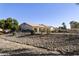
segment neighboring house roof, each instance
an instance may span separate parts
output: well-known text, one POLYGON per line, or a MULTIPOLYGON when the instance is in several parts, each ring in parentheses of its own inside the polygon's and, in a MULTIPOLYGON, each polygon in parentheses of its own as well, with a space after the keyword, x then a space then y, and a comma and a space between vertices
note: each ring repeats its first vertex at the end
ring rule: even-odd
POLYGON ((28 29, 32 29, 32 26, 26 23, 22 23, 20 26, 20 28, 25 30, 28 29))

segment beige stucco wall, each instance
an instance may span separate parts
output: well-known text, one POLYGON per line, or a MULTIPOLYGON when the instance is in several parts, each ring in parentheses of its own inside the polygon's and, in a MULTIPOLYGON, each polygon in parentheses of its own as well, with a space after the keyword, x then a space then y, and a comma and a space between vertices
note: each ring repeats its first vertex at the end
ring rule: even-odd
POLYGON ((33 26, 32 25, 33 31, 36 27, 37 31, 36 33, 41 33, 41 31, 47 32, 47 27, 43 27, 37 26, 33 26))

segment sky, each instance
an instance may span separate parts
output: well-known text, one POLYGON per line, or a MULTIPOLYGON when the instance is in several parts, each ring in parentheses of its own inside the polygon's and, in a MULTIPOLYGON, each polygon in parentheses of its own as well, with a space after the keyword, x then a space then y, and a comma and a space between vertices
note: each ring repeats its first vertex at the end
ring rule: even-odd
POLYGON ((79 21, 79 5, 77 5, 74 3, 3 3, 1 4, 0 2, 0 19, 7 19, 5 18, 11 17, 17 19, 20 24, 25 22, 28 23, 43 24, 51 26, 57 27, 62 25, 62 22, 66 22, 65 23, 69 29, 70 24, 69 26, 69 22, 74 20, 75 21, 79 21))

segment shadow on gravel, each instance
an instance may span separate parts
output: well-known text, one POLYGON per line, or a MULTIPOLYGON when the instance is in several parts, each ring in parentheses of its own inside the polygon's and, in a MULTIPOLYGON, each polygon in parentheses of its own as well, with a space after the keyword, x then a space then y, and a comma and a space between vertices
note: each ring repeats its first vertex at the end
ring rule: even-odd
POLYGON ((5 51, 1 51, 1 53, 9 53, 10 51, 10 53, 14 52, 18 52, 18 53, 22 51, 31 51, 31 49, 19 49, 15 50, 11 50, 5 51))
POLYGON ((30 35, 22 35, 17 37, 18 38, 23 38, 21 37, 32 36, 30 35))
POLYGON ((28 53, 22 53, 18 54, 13 54, 9 56, 58 56, 60 55, 52 54, 53 53, 45 54, 40 54, 28 53))
POLYGON ((75 51, 71 52, 66 52, 65 55, 68 56, 79 55, 79 51, 75 51))
MULTIPOLYGON (((60 54, 48 53, 45 54, 45 53, 32 52, 30 49, 17 49, 17 50, 11 50, 11 51, 9 50, 9 51, 4 51, 0 53, 6 53, 9 54, 9 56, 74 56, 74 55, 79 55, 79 51, 73 51, 73 52, 65 52, 65 54, 61 53, 60 54), (29 51, 29 52, 26 52, 29 51), (9 53, 10 53, 10 54, 9 53)), ((8 55, 4 55, 4 56, 8 56, 8 55)))

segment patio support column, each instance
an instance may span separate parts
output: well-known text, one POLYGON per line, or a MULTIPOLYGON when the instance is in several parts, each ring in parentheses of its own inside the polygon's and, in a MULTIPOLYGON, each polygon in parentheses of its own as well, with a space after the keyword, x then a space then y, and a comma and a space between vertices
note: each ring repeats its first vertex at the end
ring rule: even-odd
POLYGON ((37 33, 39 33, 39 26, 37 29, 37 33))

